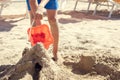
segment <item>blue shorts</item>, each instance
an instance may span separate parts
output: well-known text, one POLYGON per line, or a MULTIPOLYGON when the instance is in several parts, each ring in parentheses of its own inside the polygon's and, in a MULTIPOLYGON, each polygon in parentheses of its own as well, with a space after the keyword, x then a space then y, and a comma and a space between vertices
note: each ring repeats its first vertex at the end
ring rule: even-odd
MULTIPOLYGON (((58 8, 58 0, 49 0, 49 1, 45 6, 46 9, 57 10, 58 8)), ((29 12, 31 10, 29 2, 29 0, 26 0, 27 5, 29 12)), ((37 0, 38 4, 40 4, 41 0, 37 0)))

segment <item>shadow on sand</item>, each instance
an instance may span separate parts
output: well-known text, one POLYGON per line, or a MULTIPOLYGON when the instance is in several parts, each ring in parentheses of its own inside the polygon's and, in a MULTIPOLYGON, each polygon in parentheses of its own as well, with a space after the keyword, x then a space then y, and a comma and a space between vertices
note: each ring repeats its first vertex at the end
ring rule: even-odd
POLYGON ((14 23, 24 19, 24 18, 17 20, 12 20, 6 21, 6 19, 1 19, 0 17, 0 32, 2 32, 6 31, 6 32, 11 30, 14 26, 18 26, 15 24, 14 23))
POLYGON ((85 10, 80 10, 82 11, 58 11, 58 14, 62 14, 72 16, 69 18, 60 18, 59 21, 60 23, 65 24, 70 23, 74 23, 81 22, 83 20, 119 20, 120 19, 120 15, 119 12, 114 12, 111 18, 109 18, 107 17, 109 13, 109 12, 104 10, 102 11, 97 11, 96 15, 92 15, 93 13, 93 12, 91 9, 87 14, 85 10))

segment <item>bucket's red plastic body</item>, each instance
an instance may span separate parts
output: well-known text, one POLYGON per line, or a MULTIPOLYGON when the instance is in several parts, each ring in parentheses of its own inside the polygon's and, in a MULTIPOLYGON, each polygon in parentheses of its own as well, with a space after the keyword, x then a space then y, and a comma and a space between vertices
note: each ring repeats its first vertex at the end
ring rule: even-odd
POLYGON ((48 49, 50 44, 52 44, 54 40, 53 39, 52 35, 49 29, 48 25, 44 24, 41 25, 40 25, 33 27, 29 28, 27 32, 28 33, 28 37, 30 41, 32 46, 33 46, 38 42, 44 43, 43 44, 46 49, 48 49))

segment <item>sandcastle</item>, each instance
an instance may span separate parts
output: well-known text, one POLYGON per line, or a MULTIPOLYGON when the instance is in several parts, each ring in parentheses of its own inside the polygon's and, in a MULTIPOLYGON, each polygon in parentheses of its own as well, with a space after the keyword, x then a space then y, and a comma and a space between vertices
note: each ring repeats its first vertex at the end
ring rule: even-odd
POLYGON ((40 44, 35 45, 34 47, 29 49, 30 48, 25 48, 23 52, 23 56, 16 65, 10 67, 3 72, 1 77, 0 80, 17 80, 22 78, 26 73, 30 75, 31 75, 31 79, 29 77, 29 80, 64 80, 62 78, 66 79, 65 78, 64 76, 63 78, 61 74, 60 76, 61 71, 62 71, 58 66, 47 53, 42 44, 38 43, 40 44))

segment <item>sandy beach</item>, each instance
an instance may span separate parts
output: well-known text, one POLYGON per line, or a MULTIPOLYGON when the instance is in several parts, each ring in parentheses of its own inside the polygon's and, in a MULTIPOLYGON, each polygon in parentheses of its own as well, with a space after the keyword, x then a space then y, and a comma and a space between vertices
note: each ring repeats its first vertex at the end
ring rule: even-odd
MULTIPOLYGON (((113 13, 112 18, 108 19, 107 17, 108 13, 106 10, 107 8, 105 7, 101 8, 101 9, 96 15, 92 15, 93 10, 95 5, 91 5, 91 7, 90 12, 86 13, 88 3, 79 2, 79 4, 77 7, 76 11, 72 10, 74 9, 75 0, 70 0, 72 1, 67 1, 67 3, 64 9, 58 11, 58 17, 57 15, 59 27, 59 32, 60 36, 59 37, 59 48, 58 52, 62 57, 64 61, 62 65, 60 66, 62 70, 66 72, 68 74, 63 74, 63 75, 68 77, 68 79, 66 80, 120 80, 120 34, 120 14, 114 14, 113 13), (84 74, 82 74, 82 72, 78 68, 74 67, 81 59, 82 54, 84 56, 93 56, 96 58, 95 60, 95 64, 93 67, 96 69, 84 74), (106 11, 101 11, 104 10, 106 11)), ((29 15, 25 16, 26 12, 26 4, 27 3, 24 2, 20 3, 12 3, 7 6, 3 11, 1 15, 0 22, 0 75, 2 72, 4 68, 4 71, 6 67, 11 65, 15 65, 20 59, 22 57, 22 53, 25 47, 31 47, 30 42, 28 42, 28 39, 27 30, 30 26, 29 15)), ((46 16, 44 16, 43 21, 43 23, 49 24, 46 16)), ((16 80, 28 80, 28 79, 29 75, 26 79, 24 76, 21 78, 16 80)))

